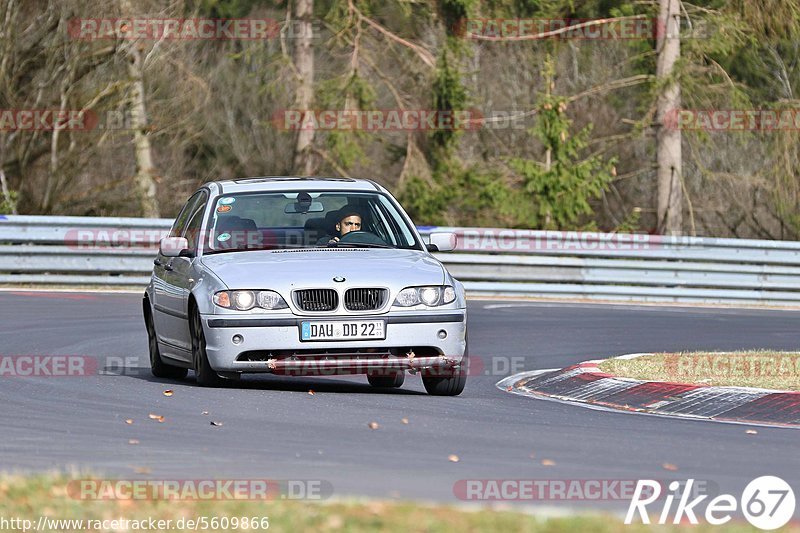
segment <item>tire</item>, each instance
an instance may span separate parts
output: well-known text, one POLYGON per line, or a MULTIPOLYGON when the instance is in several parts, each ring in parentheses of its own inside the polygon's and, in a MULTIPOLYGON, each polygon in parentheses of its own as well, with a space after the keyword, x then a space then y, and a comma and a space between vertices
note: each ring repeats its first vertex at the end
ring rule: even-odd
POLYGON ((194 307, 190 314, 190 330, 192 349, 193 368, 195 372, 197 384, 204 387, 220 387, 224 385, 224 380, 214 371, 209 362, 206 350, 206 343, 199 312, 194 307))
POLYGON ((467 342, 462 361, 460 365, 452 371, 452 375, 439 376, 435 375, 431 376, 427 376, 423 373, 422 378, 423 384, 428 394, 436 396, 456 396, 461 394, 464 390, 467 378, 468 360, 468 340, 467 342))
POLYGON ((404 382, 405 376, 404 372, 399 371, 386 374, 368 374, 367 378, 369 382, 373 387, 382 388, 398 388, 402 386, 404 382))
POLYGON ((148 340, 150 360, 151 372, 154 377, 174 379, 182 379, 186 377, 188 373, 188 369, 174 366, 164 363, 161 357, 151 313, 149 308, 149 304, 145 299, 145 309, 144 313, 145 323, 148 335, 148 340))
POLYGON ((466 382, 466 370, 463 368, 458 368, 452 377, 430 377, 422 376, 423 384, 428 394, 436 396, 457 396, 463 392, 466 382))

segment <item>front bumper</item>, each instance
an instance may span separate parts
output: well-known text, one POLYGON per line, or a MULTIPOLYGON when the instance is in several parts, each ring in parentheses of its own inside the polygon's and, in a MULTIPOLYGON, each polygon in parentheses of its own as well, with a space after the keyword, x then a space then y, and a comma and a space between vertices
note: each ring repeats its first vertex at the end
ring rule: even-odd
POLYGON ((416 370, 438 369, 444 371, 458 367, 462 360, 466 349, 466 315, 464 310, 448 310, 436 312, 391 313, 383 315, 347 316, 278 316, 249 315, 240 317, 229 315, 202 315, 208 358, 212 369, 222 372, 265 372, 296 375, 326 375, 376 372, 407 369, 416 370), (326 320, 385 319, 386 338, 381 340, 317 341, 300 341, 300 325, 303 320, 326 320), (232 341, 236 334, 243 339, 238 345, 232 341), (439 336, 443 330, 447 336, 443 339, 439 336))

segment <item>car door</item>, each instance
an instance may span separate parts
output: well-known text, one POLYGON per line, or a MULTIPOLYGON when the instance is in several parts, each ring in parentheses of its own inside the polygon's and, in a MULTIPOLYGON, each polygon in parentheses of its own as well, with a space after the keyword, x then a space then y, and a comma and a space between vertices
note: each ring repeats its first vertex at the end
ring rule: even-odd
MULTIPOLYGON (((159 341, 163 346, 163 353, 169 356, 188 360, 189 356, 184 352, 188 349, 183 339, 183 331, 188 326, 187 317, 183 307, 183 300, 180 285, 180 276, 175 273, 175 258, 165 257, 159 253, 155 261, 154 278, 153 305, 155 326, 159 341)), ((198 191, 187 202, 174 223, 169 235, 173 237, 180 237, 185 235, 190 218, 196 211, 199 205, 205 205, 208 195, 207 191, 198 191)))
POLYGON ((193 265, 195 261, 200 239, 202 238, 201 231, 206 211, 207 202, 207 198, 197 205, 190 217, 183 235, 187 240, 191 257, 174 257, 170 264, 172 268, 171 275, 172 284, 178 297, 174 302, 176 306, 175 312, 187 317, 187 319, 175 334, 175 343, 191 353, 191 340, 188 323, 188 305, 191 289, 195 282, 193 265))

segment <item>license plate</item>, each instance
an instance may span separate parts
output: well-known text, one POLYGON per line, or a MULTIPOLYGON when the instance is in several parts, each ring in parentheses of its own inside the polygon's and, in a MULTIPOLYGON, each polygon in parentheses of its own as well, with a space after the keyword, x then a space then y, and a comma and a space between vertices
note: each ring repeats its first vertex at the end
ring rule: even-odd
POLYGON ((301 341, 311 341, 381 339, 385 339, 385 326, 383 320, 356 320, 352 321, 303 321, 301 324, 301 341))

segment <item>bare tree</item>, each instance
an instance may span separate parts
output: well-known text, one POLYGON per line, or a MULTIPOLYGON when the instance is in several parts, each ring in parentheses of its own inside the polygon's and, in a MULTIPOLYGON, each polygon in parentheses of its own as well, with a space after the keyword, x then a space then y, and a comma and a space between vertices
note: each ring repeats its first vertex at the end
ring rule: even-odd
MULTIPOLYGON (((296 40, 293 53, 294 64, 297 70, 298 84, 296 91, 295 108, 301 110, 310 110, 314 99, 313 83, 314 79, 314 51, 312 45, 313 36, 312 32, 313 0, 295 0, 295 8, 296 28, 299 34, 296 40)), ((296 141, 293 168, 294 173, 300 175, 312 175, 314 170, 311 150, 315 131, 311 128, 305 129, 301 128, 298 133, 296 141)))
MULTIPOLYGON (((152 218, 159 217, 156 182, 156 171, 153 161, 152 149, 149 136, 149 130, 145 95, 144 72, 143 43, 133 41, 124 45, 128 55, 128 73, 130 80, 130 91, 128 105, 134 138, 135 168, 135 174, 134 178, 142 216, 152 218)), ((121 0, 122 12, 132 15, 134 11, 129 0, 121 0)))
POLYGON ((676 113, 681 105, 680 85, 674 78, 674 66, 680 56, 679 25, 680 9, 680 0, 660 0, 659 31, 657 41, 657 74, 660 90, 657 102, 656 118, 657 136, 657 229, 660 234, 679 234, 682 228, 682 172, 681 133, 679 127, 667 127, 665 120, 669 113, 676 113))

